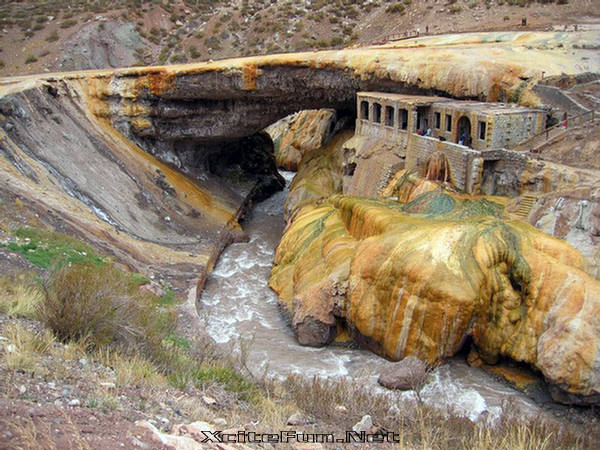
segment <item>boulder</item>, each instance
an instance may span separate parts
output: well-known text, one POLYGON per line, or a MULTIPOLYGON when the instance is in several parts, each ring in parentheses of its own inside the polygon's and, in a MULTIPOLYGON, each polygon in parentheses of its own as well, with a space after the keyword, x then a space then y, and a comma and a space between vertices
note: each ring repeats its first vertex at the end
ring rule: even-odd
POLYGON ((419 359, 413 356, 408 356, 399 362, 392 365, 383 370, 378 379, 378 383, 383 386, 390 389, 407 390, 416 390, 422 388, 427 376, 427 365, 419 359))

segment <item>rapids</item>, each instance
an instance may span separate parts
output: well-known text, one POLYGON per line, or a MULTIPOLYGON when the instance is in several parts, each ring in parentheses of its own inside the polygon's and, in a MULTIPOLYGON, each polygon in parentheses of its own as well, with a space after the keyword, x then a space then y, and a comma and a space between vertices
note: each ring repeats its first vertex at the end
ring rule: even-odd
MULTIPOLYGON (((295 172, 282 172, 287 185, 285 190, 258 204, 247 218, 244 227, 250 238, 248 242, 232 244, 223 252, 215 269, 208 278, 197 306, 199 314, 205 321, 208 333, 223 348, 247 352, 247 367, 256 377, 265 374, 282 378, 295 372, 304 376, 343 377, 359 381, 372 392, 395 396, 399 402, 412 401, 414 393, 390 391, 379 386, 376 381, 380 370, 391 363, 369 351, 338 346, 319 348, 303 347, 298 344, 289 325, 279 309, 277 295, 267 286, 275 249, 283 232, 282 206, 295 172)), ((521 392, 496 379, 481 369, 469 367, 462 358, 456 357, 434 371, 430 381, 420 393, 426 404, 435 404, 476 421, 485 417, 493 419, 499 416, 506 401, 526 414, 535 415, 542 412, 541 408, 521 392)))

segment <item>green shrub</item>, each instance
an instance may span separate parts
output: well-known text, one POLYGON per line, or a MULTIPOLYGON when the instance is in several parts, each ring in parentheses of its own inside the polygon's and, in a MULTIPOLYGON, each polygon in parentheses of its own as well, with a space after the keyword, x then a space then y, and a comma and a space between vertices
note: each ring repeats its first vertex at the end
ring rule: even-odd
POLYGON ((189 48, 189 53, 191 58, 195 59, 200 57, 201 55, 196 46, 192 45, 189 48))
POLYGON ((25 62, 25 64, 30 64, 36 62, 37 62, 37 58, 34 56, 33 55, 29 55, 26 59, 25 62))

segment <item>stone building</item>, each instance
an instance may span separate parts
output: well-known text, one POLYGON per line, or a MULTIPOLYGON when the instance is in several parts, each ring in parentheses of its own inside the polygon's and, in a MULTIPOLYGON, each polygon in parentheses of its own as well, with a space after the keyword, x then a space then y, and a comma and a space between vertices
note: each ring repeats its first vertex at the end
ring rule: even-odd
MULTIPOLYGON (((421 167, 432 153, 441 151, 445 153, 449 161, 456 186, 471 193, 481 181, 484 162, 487 158, 485 153, 496 154, 498 150, 514 147, 520 142, 545 130, 546 113, 542 110, 533 109, 511 104, 464 101, 440 97, 407 95, 375 92, 358 92, 357 97, 356 140, 348 145, 355 148, 346 159, 345 163, 355 165, 369 159, 369 172, 374 175, 373 170, 380 171, 382 177, 401 166, 408 168, 421 167), (384 146, 394 151, 383 151, 384 146)), ((347 172, 344 182, 350 191, 362 180, 349 178, 355 173, 353 168, 347 172)), ((383 178, 378 185, 386 184, 383 178)))
POLYGON ((407 95, 372 92, 358 92, 357 97, 357 133, 362 134, 374 134, 378 136, 395 137, 400 141, 405 141, 408 135, 420 131, 424 134, 430 128, 432 137, 442 138, 449 142, 465 145, 476 150, 510 148, 522 141, 545 130, 546 113, 542 110, 528 108, 512 104, 463 101, 440 97, 407 95))

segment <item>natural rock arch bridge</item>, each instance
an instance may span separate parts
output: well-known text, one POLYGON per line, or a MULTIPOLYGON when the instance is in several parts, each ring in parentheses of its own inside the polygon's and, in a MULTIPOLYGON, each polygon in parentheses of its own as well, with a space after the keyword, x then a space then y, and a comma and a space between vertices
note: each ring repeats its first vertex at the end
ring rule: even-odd
MULTIPOLYGON (((532 89, 541 78, 555 78, 566 84, 589 73, 600 74, 599 37, 597 32, 561 33, 479 33, 423 37, 374 47, 244 58, 186 65, 86 71, 16 77, 0 80, 0 193, 21 199, 42 216, 59 217, 64 229, 80 236, 134 268, 172 274, 173 278, 200 274, 200 281, 211 268, 223 247, 242 232, 237 221, 257 188, 251 184, 234 190, 225 179, 200 166, 208 160, 218 166, 227 155, 246 155, 248 146, 266 144, 257 133, 266 126, 297 110, 322 107, 353 111, 357 90, 440 95, 453 98, 499 101, 511 100, 527 106, 539 106, 541 100, 532 89), (152 158, 147 152, 152 153, 170 165, 152 158), (173 163, 187 173, 173 170, 173 163)), ((254 171, 274 172, 273 157, 248 162, 254 171)))

